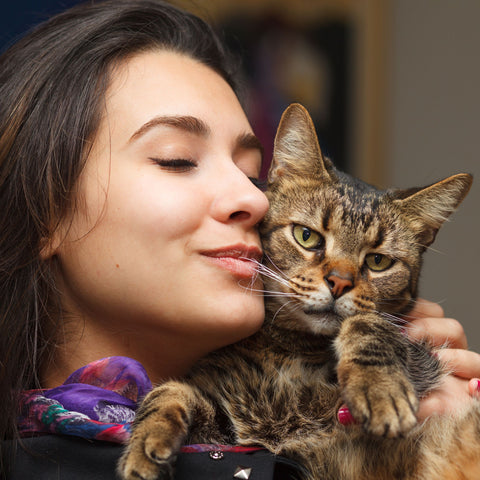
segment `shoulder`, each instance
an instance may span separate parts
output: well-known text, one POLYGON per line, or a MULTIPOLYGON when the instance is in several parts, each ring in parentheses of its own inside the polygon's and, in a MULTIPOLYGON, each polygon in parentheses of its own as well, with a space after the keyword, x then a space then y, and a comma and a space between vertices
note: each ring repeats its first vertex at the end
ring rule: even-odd
MULTIPOLYGON (((122 452, 122 445, 105 442, 85 440, 77 437, 54 435, 44 435, 44 436, 22 439, 22 443, 16 449, 15 460, 11 473, 7 476, 7 480, 50 480, 54 478, 60 480, 84 480, 88 478, 102 480, 119 480, 115 472, 117 462, 122 452)), ((191 480, 193 473, 196 480, 201 480, 242 478, 252 480, 288 480, 297 478, 300 470, 297 464, 263 450, 249 453, 243 453, 232 451, 219 454, 212 452, 196 452, 179 454, 177 462, 175 480, 191 480)), ((7 444, 7 449, 12 448, 12 444, 7 444)))
MULTIPOLYGON (((7 480, 25 480, 34 478, 38 480, 49 480, 53 478, 60 480, 83 480, 87 478, 92 478, 104 480, 118 480, 115 474, 116 463, 122 451, 121 445, 97 441, 90 441, 77 437, 54 435, 44 435, 42 436, 22 439, 14 450, 13 465, 7 480)), ((13 452, 13 446, 10 442, 6 449, 13 452)))

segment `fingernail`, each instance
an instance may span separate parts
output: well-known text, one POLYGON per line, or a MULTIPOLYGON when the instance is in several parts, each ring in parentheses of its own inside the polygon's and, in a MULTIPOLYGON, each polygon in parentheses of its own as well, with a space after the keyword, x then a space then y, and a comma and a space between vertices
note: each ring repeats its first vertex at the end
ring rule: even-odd
POLYGON ((355 421, 349 410, 347 406, 343 406, 338 410, 337 414, 337 418, 340 424, 345 425, 350 425, 354 423, 355 423, 355 421))
POLYGON ((472 397, 476 398, 480 398, 480 379, 479 379, 474 378, 469 381, 469 392, 472 397))

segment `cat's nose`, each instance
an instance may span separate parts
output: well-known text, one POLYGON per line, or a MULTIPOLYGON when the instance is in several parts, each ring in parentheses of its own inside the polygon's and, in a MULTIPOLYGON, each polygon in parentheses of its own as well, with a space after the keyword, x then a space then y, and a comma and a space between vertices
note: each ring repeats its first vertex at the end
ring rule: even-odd
POLYGON ((333 272, 323 278, 329 288, 334 299, 337 299, 349 291, 353 289, 353 277, 349 274, 340 275, 336 272, 333 272))

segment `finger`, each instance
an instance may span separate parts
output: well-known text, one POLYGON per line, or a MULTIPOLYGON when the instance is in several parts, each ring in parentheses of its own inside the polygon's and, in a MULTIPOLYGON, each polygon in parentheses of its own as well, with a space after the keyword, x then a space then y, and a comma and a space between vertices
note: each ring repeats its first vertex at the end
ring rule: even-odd
POLYGON ((441 349, 436 352, 441 362, 445 365, 446 369, 458 377, 466 379, 479 378, 480 376, 480 354, 470 351, 462 349, 441 349))
POLYGON ((414 305, 413 309, 405 317, 406 319, 411 320, 427 317, 433 317, 440 318, 445 316, 443 308, 438 304, 421 298, 417 298, 414 305))
POLYGON ((438 415, 455 413, 466 406, 471 405, 472 399, 470 392, 470 381, 452 375, 448 375, 444 380, 440 386, 426 397, 420 401, 420 406, 417 415, 418 420, 422 421, 434 414, 438 415))
POLYGON ((480 398, 480 379, 476 378, 472 378, 469 382, 468 386, 470 395, 475 398, 480 398))
MULTIPOLYGON (((438 415, 455 413, 461 408, 470 404, 472 398, 480 398, 480 379, 474 378, 468 380, 452 375, 448 375, 444 380, 440 386, 426 397, 420 401, 420 405, 417 414, 417 420, 422 421, 434 414, 438 415)), ((351 414, 346 404, 343 404, 337 412, 337 418, 340 424, 347 426, 357 423, 351 414)))
POLYGON ((339 423, 345 426, 350 425, 356 423, 356 422, 346 404, 343 404, 339 409, 337 413, 337 418, 339 423))
POLYGON ((408 323, 403 328, 407 335, 411 338, 417 340, 427 339, 435 346, 447 346, 452 348, 463 349, 468 348, 468 342, 462 325, 457 320, 449 318, 419 318, 408 323))

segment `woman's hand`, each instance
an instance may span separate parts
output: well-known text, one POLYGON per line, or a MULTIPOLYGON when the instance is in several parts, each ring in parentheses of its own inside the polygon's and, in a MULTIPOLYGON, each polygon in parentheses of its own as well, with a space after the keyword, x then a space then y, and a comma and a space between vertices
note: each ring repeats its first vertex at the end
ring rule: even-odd
POLYGON ((441 414, 454 412, 470 403, 473 397, 480 397, 480 354, 466 350, 468 346, 465 333, 460 323, 454 319, 444 318, 443 309, 437 304, 422 299, 418 299, 415 307, 406 318, 409 322, 404 330, 411 339, 422 339, 427 338, 434 346, 444 347, 438 351, 438 356, 447 368, 451 372, 437 389, 420 402, 420 406, 417 416, 421 420, 433 414, 441 414))
MULTIPOLYGON (((427 338, 434 346, 445 347, 438 350, 438 356, 450 372, 439 387, 425 398, 421 400, 417 417, 421 421, 433 414, 444 414, 454 412, 468 405, 474 397, 480 397, 480 355, 467 350, 468 345, 464 330, 460 323, 456 320, 444 317, 443 309, 437 304, 423 299, 418 299, 415 307, 406 318, 405 332, 410 338, 418 340, 427 338)), ((355 423, 345 404, 338 411, 338 421, 345 425, 355 423)))

